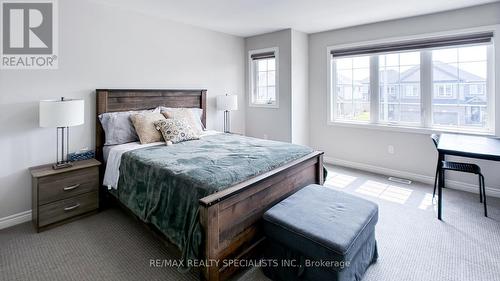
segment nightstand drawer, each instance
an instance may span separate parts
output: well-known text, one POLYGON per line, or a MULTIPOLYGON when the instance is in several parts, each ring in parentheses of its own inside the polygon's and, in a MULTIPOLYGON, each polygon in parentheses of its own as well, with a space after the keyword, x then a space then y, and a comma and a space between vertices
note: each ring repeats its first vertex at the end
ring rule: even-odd
POLYGON ((84 169, 45 177, 39 180, 39 193, 38 204, 41 205, 67 198, 92 191, 97 191, 99 184, 99 172, 97 167, 93 167, 84 169))
POLYGON ((45 226, 50 224, 68 219, 73 217, 79 215, 92 211, 96 210, 98 207, 98 192, 92 192, 88 193, 45 205, 39 207, 39 227, 45 226))

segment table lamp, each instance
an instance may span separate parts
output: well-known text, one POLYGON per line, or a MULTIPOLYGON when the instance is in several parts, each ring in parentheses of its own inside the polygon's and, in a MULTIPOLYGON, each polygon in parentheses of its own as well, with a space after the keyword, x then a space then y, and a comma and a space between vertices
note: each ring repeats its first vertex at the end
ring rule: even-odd
POLYGON ((39 123, 40 127, 46 127, 57 128, 56 157, 57 162, 53 165, 53 169, 59 169, 73 166, 69 160, 68 162, 69 138, 69 127, 84 124, 84 100, 78 99, 66 99, 62 97, 58 100, 42 100, 39 104, 39 123))
POLYGON ((230 111, 237 110, 238 110, 238 108, 237 95, 231 95, 225 94, 227 95, 221 95, 217 96, 217 109, 221 111, 224 111, 224 132, 229 134, 230 130, 230 111))

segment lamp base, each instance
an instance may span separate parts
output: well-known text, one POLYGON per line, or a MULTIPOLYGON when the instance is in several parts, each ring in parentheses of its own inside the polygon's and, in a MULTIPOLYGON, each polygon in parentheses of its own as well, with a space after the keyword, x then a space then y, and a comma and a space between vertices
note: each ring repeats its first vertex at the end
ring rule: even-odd
POLYGON ((61 163, 56 163, 52 165, 52 167, 55 171, 56 170, 72 167, 74 165, 70 162, 63 162, 61 163))
POLYGON ((224 112, 224 133, 230 133, 230 111, 226 110, 224 112))

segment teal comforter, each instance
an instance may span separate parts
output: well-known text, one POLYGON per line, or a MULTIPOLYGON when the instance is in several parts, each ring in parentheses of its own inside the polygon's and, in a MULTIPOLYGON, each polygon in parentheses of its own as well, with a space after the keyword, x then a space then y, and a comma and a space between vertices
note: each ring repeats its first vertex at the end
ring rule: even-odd
POLYGON ((118 198, 143 221, 154 225, 181 250, 183 259, 192 259, 201 257, 202 234, 199 219, 199 199, 271 170, 291 161, 311 153, 313 149, 303 146, 280 142, 259 139, 229 134, 217 134, 196 140, 179 143, 171 146, 158 146, 144 148, 127 152, 122 155, 118 188, 118 198))

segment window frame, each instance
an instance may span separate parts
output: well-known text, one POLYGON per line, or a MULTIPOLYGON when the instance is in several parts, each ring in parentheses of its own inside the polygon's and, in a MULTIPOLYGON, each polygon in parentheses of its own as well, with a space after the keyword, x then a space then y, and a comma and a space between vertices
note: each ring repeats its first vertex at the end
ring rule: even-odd
MULTIPOLYGON (((495 109, 500 109, 500 98, 496 97, 495 86, 499 86, 500 84, 494 85, 499 78, 500 68, 500 55, 495 56, 500 48, 500 25, 490 25, 473 28, 441 32, 429 33, 360 42, 356 43, 327 46, 326 50, 327 64, 327 88, 326 117, 327 125, 343 127, 353 127, 382 130, 425 134, 437 132, 450 132, 477 135, 487 135, 496 136, 500 131, 500 122, 495 121, 500 112, 495 113, 495 109), (371 90, 370 97, 371 102, 370 113, 370 121, 368 122, 335 119, 335 109, 336 104, 334 96, 335 78, 332 74, 335 73, 333 59, 331 53, 333 50, 337 50, 409 40, 428 39, 436 37, 468 34, 478 32, 484 32, 486 31, 493 32, 495 35, 487 49, 487 79, 488 112, 489 120, 487 129, 474 130, 473 128, 457 128, 432 125, 432 103, 433 89, 432 72, 426 74, 421 71, 420 89, 421 93, 421 120, 420 125, 410 125, 402 123, 397 124, 379 122, 378 54, 371 54, 370 67, 371 90), (497 66, 497 72, 495 72, 495 66, 497 66)), ((432 61, 431 50, 420 50, 421 54, 421 69, 432 69, 432 61)))
POLYGON ((271 48, 256 49, 248 51, 247 61, 248 65, 248 82, 249 80, 248 87, 248 103, 249 107, 266 108, 272 108, 276 109, 279 108, 279 47, 269 47, 271 48), (255 74, 256 72, 254 66, 254 62, 251 56, 255 54, 265 53, 267 52, 274 52, 275 60, 275 92, 276 100, 274 104, 266 104, 254 103, 253 100, 254 90, 256 79, 255 74))

